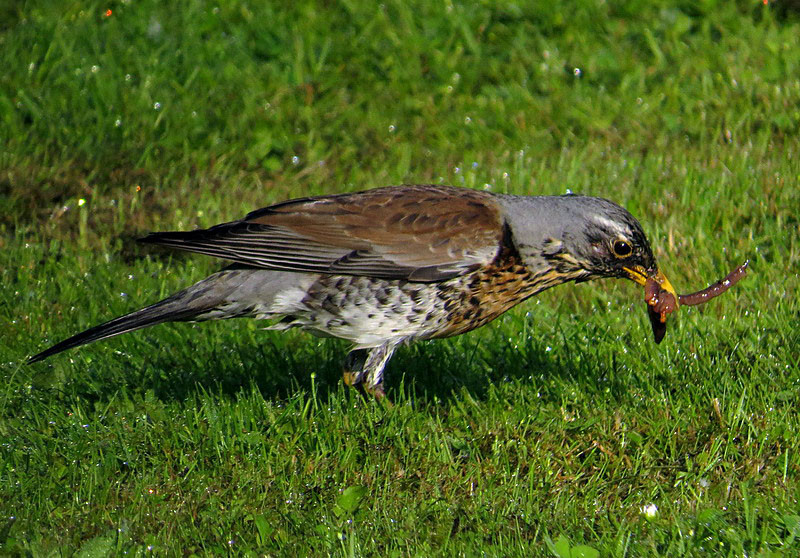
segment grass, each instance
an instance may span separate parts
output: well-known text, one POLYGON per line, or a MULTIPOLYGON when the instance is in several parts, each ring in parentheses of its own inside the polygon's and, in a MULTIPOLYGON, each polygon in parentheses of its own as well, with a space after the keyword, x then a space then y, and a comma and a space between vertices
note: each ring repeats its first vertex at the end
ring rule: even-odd
POLYGON ((185 3, 123 2, 34 2, 2 7, 0 98, 0 317, 0 554, 16 556, 192 555, 579 556, 796 556, 800 551, 800 341, 798 334, 800 171, 800 25, 792 3, 745 2, 408 3, 185 3), (220 264, 210 259, 145 249, 131 240, 149 231, 208 226, 291 196, 345 191, 401 182, 440 182, 516 193, 559 194, 568 189, 615 199, 642 221, 663 268, 682 292, 700 288, 749 257, 754 272, 734 290, 702 309, 683 309, 660 346, 652 344, 639 287, 612 281, 554 288, 470 335, 401 349, 387 370, 392 408, 364 400, 341 385, 339 366, 347 345, 294 333, 265 332, 255 322, 165 325, 65 353, 35 366, 24 366, 25 357, 81 329, 148 303, 203 277, 220 264))

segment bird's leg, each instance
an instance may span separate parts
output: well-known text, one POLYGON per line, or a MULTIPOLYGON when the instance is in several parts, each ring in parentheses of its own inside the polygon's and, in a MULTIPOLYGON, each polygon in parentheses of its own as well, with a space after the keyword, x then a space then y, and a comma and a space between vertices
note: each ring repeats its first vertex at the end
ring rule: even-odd
POLYGON ((364 366, 370 351, 366 349, 356 349, 349 352, 346 357, 343 365, 344 369, 343 374, 343 379, 346 385, 353 387, 361 383, 364 375, 364 366))
POLYGON ((363 367, 363 373, 367 376, 364 385, 365 392, 372 394, 376 399, 382 399, 385 395, 382 384, 383 380, 383 372, 386 364, 391 357, 397 345, 396 343, 386 343, 370 350, 366 361, 363 367))
POLYGON ((382 387, 383 371, 386 364, 393 354, 396 343, 387 343, 371 349, 357 349, 350 351, 345 359, 343 377, 345 383, 350 386, 355 386, 363 383, 363 390, 380 400, 385 395, 382 387))

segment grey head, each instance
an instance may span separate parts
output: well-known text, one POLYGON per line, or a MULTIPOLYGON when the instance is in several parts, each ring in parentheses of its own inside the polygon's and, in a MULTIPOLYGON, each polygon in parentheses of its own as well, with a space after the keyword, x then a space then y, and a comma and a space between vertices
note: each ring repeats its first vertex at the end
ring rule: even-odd
POLYGON ((602 277, 628 278, 641 283, 639 277, 657 272, 657 266, 649 243, 640 224, 628 211, 611 201, 601 198, 569 194, 561 196, 519 196, 503 195, 499 198, 516 247, 526 265, 534 272, 554 271, 563 281, 574 280, 579 282, 602 277))

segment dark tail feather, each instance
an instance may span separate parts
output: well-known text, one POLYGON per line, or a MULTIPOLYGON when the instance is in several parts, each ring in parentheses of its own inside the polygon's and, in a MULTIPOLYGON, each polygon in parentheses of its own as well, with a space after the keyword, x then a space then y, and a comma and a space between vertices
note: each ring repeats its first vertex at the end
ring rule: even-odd
POLYGON ((69 338, 29 358, 26 363, 31 364, 68 349, 168 321, 176 321, 189 320, 209 309, 214 305, 195 304, 196 297, 192 296, 191 289, 185 290, 147 307, 91 328, 69 338))
POLYGON ((175 249, 217 257, 230 260, 240 259, 235 252, 221 243, 219 239, 237 223, 225 223, 208 229, 201 229, 190 231, 171 231, 150 233, 144 237, 136 240, 141 243, 158 245, 175 249))

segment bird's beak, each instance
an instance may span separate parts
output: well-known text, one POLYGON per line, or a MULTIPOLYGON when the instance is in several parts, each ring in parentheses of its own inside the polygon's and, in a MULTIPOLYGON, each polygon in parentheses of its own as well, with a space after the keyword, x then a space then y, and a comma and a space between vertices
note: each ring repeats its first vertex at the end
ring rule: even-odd
POLYGON ((678 300, 678 295, 668 279, 660 270, 646 270, 643 266, 637 265, 636 266, 623 268, 631 280, 642 286, 645 286, 647 279, 651 278, 659 284, 663 290, 665 290, 674 296, 676 301, 678 300))
POLYGON ((662 290, 672 294, 674 305, 671 310, 660 309, 660 312, 655 309, 658 304, 655 300, 646 300, 649 320, 650 320, 654 336, 654 339, 657 344, 661 342, 666 332, 666 314, 677 308, 679 297, 674 288, 664 274, 659 270, 647 270, 643 267, 638 265, 633 267, 625 267, 624 269, 631 280, 645 287, 647 293, 647 283, 650 278, 657 283, 662 290))

